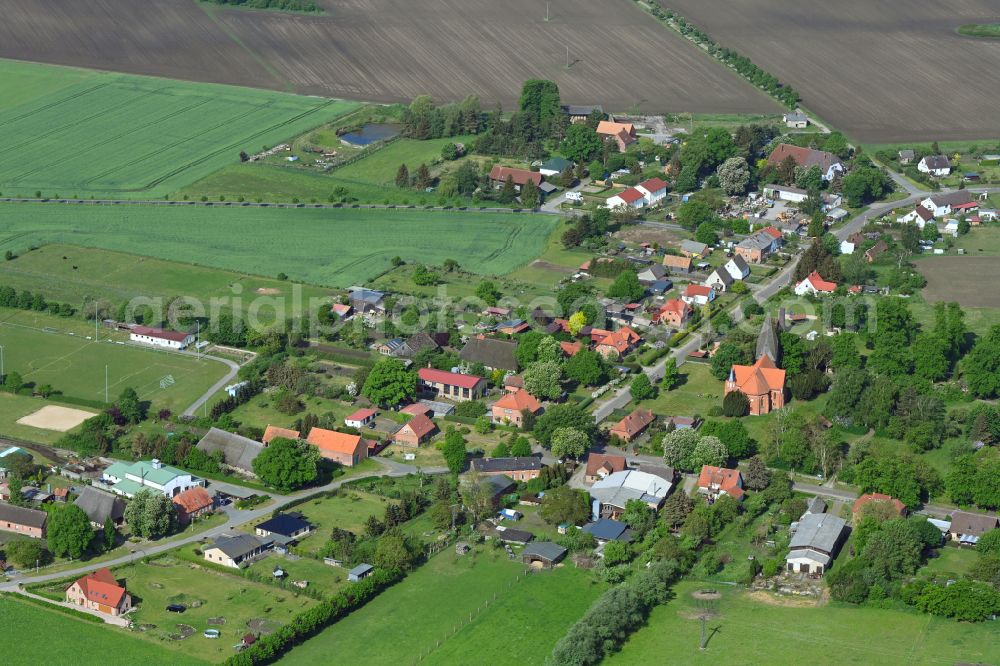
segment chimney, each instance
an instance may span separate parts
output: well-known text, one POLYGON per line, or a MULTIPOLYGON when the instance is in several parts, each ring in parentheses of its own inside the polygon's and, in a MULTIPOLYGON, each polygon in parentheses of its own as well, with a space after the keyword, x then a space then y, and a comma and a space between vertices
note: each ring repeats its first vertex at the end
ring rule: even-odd
POLYGON ((153 469, 160 469, 162 466, 161 460, 155 458, 151 460, 151 465, 153 469))

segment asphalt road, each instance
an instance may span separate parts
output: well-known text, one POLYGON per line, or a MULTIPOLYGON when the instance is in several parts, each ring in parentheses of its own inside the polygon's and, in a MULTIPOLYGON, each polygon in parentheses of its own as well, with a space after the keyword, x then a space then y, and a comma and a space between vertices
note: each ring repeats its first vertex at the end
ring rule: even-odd
POLYGON ((219 391, 229 384, 238 375, 239 365, 233 361, 222 357, 206 355, 191 351, 181 351, 177 353, 220 362, 228 366, 227 373, 212 386, 183 412, 183 416, 194 416, 197 410, 201 407, 219 391))

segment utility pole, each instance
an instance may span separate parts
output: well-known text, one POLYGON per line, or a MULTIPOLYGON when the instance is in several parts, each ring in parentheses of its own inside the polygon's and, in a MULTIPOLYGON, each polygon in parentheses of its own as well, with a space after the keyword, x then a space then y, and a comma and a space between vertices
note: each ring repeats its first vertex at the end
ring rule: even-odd
POLYGON ((566 66, 565 64, 566 69, 570 69, 570 56, 569 47, 570 46, 566 45, 566 66))
POLYGON ((105 403, 109 403, 109 375, 108 364, 105 367, 105 403))
POLYGON ((550 13, 549 11, 550 7, 550 3, 546 1, 546 11, 545 22, 549 22, 550 20, 550 13))
POLYGON ((4 369, 4 362, 3 357, 4 351, 4 347, 0 345, 0 378, 4 377, 5 374, 4 369))
POLYGON ((196 346, 196 356, 200 361, 200 320, 197 320, 196 346))

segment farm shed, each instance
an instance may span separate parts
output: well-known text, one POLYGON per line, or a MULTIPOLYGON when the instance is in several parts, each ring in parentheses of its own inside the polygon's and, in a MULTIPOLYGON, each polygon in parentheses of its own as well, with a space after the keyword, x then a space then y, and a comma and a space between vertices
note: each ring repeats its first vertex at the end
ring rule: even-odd
POLYGON ((364 563, 355 567, 348 572, 348 580, 351 582, 357 582, 365 578, 373 573, 374 568, 371 564, 364 563))
POLYGON ((537 542, 526 547, 522 553, 522 562, 527 565, 537 568, 550 568, 562 560, 567 553, 567 549, 552 542, 537 542))

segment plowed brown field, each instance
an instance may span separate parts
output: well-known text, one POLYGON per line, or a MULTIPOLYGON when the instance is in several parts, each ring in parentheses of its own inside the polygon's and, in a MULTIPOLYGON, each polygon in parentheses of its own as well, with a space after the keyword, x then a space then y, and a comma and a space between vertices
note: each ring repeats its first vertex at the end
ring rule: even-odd
POLYGON ((861 142, 882 143, 921 140, 996 139, 1000 134, 1000 93, 997 86, 1000 69, 1000 42, 959 36, 954 30, 961 24, 998 21, 1000 4, 997 0, 802 0, 663 0, 664 6, 672 8, 709 33, 716 42, 739 51, 801 92, 805 105, 861 142))
POLYGON ((328 12, 319 16, 220 8, 190 0, 87 0, 4 0, 0 25, 0 57, 13 58, 202 81, 230 83, 336 97, 387 102, 406 101, 425 92, 444 102, 477 93, 486 104, 501 100, 508 109, 515 102, 523 79, 538 77, 558 82, 565 102, 601 104, 610 110, 735 113, 779 113, 777 104, 641 11, 631 0, 549 0, 551 21, 544 20, 546 2, 529 0, 321 0, 328 12), (566 69, 566 46, 573 66, 566 69))

